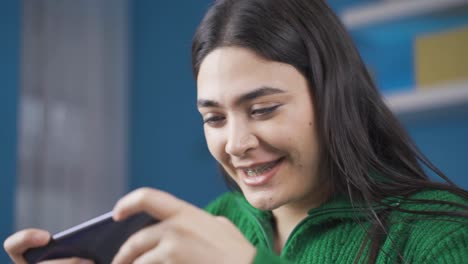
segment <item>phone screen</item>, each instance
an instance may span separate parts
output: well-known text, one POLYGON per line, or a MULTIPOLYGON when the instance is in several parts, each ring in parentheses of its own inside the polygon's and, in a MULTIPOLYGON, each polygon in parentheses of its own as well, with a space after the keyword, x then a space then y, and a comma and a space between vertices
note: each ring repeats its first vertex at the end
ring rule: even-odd
POLYGON ((145 213, 136 214, 120 222, 115 222, 112 218, 112 212, 109 212, 66 230, 53 235, 50 242, 45 246, 27 250, 24 254, 25 259, 30 263, 35 263, 46 260, 62 258, 77 257, 93 260, 97 264, 111 263, 112 259, 117 253, 121 245, 134 233, 142 228, 157 222, 154 218, 145 213))

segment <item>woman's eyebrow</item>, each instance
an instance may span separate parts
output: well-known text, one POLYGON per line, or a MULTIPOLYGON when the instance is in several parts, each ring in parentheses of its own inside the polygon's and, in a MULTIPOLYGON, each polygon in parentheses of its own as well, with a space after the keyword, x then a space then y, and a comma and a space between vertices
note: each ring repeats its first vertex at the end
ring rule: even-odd
POLYGON ((217 101, 204 99, 198 99, 197 102, 197 106, 198 108, 209 107, 220 107, 220 105, 217 101))
MULTIPOLYGON (((281 93, 284 93, 285 91, 278 88, 275 88, 266 86, 262 86, 262 87, 256 89, 252 91, 240 95, 235 101, 235 105, 240 105, 258 98, 264 96, 281 93)), ((203 99, 199 99, 198 98, 197 103, 198 108, 207 107, 220 107, 220 103, 216 101, 212 100, 203 99)))
POLYGON ((275 94, 282 93, 286 92, 278 88, 269 87, 267 86, 263 86, 247 93, 240 95, 235 101, 235 105, 240 105, 253 100, 260 97, 275 94))

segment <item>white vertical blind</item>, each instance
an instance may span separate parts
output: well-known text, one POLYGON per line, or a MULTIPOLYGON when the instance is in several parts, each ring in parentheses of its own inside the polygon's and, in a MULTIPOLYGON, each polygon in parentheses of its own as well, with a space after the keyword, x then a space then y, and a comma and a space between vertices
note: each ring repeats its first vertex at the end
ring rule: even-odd
POLYGON ((22 77, 20 105, 19 167, 16 217, 18 228, 34 226, 55 232, 112 209, 115 202, 125 191, 127 172, 127 105, 128 55, 127 45, 128 27, 127 0, 23 0, 22 64, 21 73, 22 77))

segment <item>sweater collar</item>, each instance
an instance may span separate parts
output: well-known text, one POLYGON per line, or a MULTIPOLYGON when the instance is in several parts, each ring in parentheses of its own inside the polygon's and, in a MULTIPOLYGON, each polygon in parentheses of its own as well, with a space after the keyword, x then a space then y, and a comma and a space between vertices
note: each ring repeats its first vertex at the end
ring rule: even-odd
POLYGON ((400 199, 396 197, 390 197, 383 199, 381 203, 372 203, 369 205, 364 202, 359 202, 355 201, 352 204, 348 197, 342 196, 335 196, 330 199, 317 208, 310 209, 308 212, 308 217, 316 224, 337 220, 341 221, 352 220, 364 219, 370 217, 370 213, 369 208, 375 211, 376 214, 389 207, 386 205, 395 206, 399 206, 400 199))
MULTIPOLYGON (((318 224, 336 220, 342 220, 340 221, 363 219, 369 216, 369 207, 363 202, 355 202, 352 204, 347 196, 339 195, 331 198, 320 206, 309 210, 308 212, 308 216, 314 223, 318 224)), ((270 222, 273 218, 273 213, 270 211, 263 211, 251 206, 241 193, 239 198, 240 198, 244 204, 255 217, 263 222, 264 221, 270 222)), ((385 209, 389 206, 399 206, 401 199, 400 197, 389 197, 382 200, 380 204, 376 203, 372 203, 370 207, 377 213, 385 209)))

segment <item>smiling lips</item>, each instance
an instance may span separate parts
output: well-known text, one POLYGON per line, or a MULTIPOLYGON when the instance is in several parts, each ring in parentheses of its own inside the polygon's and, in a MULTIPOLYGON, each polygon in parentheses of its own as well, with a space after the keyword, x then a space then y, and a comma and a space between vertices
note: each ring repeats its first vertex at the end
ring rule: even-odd
POLYGON ((241 168, 242 175, 242 179, 245 184, 249 186, 258 186, 262 185, 266 183, 274 176, 281 166, 283 159, 284 158, 280 158, 280 159, 270 162, 247 168, 241 168))

